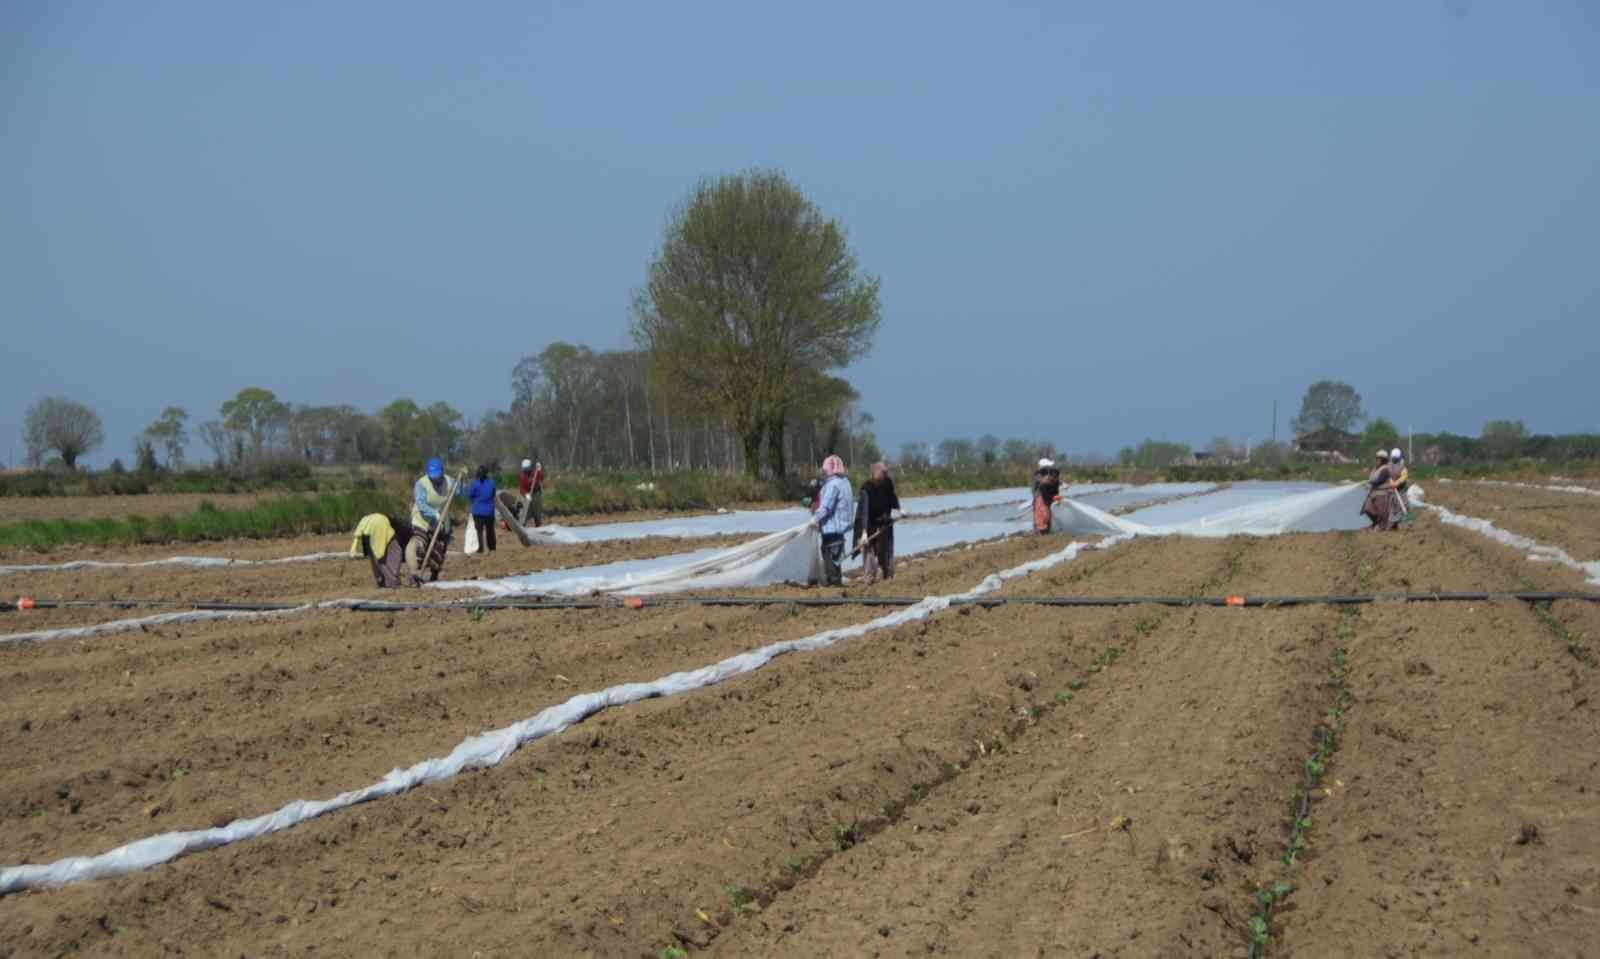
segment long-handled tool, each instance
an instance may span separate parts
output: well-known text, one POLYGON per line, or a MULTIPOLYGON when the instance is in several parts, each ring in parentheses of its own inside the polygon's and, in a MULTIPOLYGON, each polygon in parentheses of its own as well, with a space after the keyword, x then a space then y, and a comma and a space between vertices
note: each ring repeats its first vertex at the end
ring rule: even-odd
POLYGON ((851 559, 860 554, 881 533, 892 526, 895 521, 890 519, 856 543, 849 555, 851 559))

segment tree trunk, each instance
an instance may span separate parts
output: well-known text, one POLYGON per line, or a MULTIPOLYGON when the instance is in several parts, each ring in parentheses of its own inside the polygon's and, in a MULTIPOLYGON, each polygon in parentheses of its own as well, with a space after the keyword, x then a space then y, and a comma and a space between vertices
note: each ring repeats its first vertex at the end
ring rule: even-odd
POLYGON ((742 433, 742 441, 744 457, 744 468, 746 475, 753 479, 759 478, 761 458, 761 447, 765 435, 764 424, 758 423, 742 433))
POLYGON ((633 429, 631 419, 631 404, 629 395, 630 391, 624 386, 623 392, 625 416, 625 430, 627 441, 628 469, 631 470, 637 467, 635 452, 633 429))
POLYGON ((666 469, 670 474, 674 469, 674 462, 672 442, 672 432, 669 407, 663 402, 663 416, 665 443, 666 469))
POLYGON ((647 387, 645 395, 647 418, 647 426, 650 466, 650 470, 653 476, 658 471, 656 453, 655 434, 653 416, 653 407, 647 387))
POLYGON ((769 469, 775 477, 784 477, 786 470, 784 444, 785 422, 785 414, 780 411, 770 416, 767 420, 769 469))

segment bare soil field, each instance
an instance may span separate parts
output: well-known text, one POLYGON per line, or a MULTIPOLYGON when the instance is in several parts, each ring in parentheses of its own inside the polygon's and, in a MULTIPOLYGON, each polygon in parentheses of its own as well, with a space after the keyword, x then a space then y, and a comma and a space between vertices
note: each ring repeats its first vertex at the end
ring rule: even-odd
MULTIPOLYGON (((1517 602, 1232 609, 1155 606, 957 608, 813 653, 795 653, 720 686, 608 710, 489 769, 326 816, 274 836, 192 855, 144 873, 0 898, 0 956, 63 955, 859 956, 952 955, 1246 956, 1258 888, 1295 883, 1269 924, 1271 956, 1589 955, 1600 901, 1600 700, 1575 638, 1600 638, 1597 604, 1569 600, 1544 611, 1517 602), (1285 867, 1291 797, 1343 687, 1350 697, 1337 744, 1313 797, 1304 856, 1285 867)), ((368 614, 328 612, 0 648, 0 863, 45 862, 169 830, 203 827, 358 786, 579 693, 692 668, 768 643, 865 621, 885 611, 856 606, 711 608, 660 603, 637 610, 368 614)), ((1425 516, 1406 533, 1131 541, 1009 583, 1001 596, 1274 596, 1383 591, 1582 589, 1581 578, 1425 516)), ((218 578, 119 580, 121 573, 52 574, 61 593, 133 588, 189 598, 258 581, 262 596, 346 594, 368 575, 364 564, 332 561, 324 570, 243 566, 218 578)), ((949 594, 1066 545, 1060 538, 1019 537, 909 562, 873 595, 949 594)), ((453 556, 446 575, 488 570, 453 556)))
POLYGON ((1429 501, 1458 512, 1488 520, 1504 529, 1565 550, 1578 561, 1600 560, 1600 497, 1574 493, 1457 482, 1446 484, 1435 483, 1426 488, 1429 501))

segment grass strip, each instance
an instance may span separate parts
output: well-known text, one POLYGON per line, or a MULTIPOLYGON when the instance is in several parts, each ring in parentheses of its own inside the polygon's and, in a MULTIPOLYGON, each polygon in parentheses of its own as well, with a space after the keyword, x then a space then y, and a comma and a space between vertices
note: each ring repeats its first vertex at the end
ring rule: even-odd
POLYGON ((306 497, 286 496, 264 500, 251 507, 229 510, 203 500, 194 512, 151 517, 131 516, 122 518, 29 520, 0 525, 0 547, 29 549, 42 552, 68 545, 127 545, 131 544, 198 542, 240 538, 261 539, 352 530, 361 517, 372 512, 396 513, 403 503, 393 495, 366 490, 337 493, 324 493, 306 497))

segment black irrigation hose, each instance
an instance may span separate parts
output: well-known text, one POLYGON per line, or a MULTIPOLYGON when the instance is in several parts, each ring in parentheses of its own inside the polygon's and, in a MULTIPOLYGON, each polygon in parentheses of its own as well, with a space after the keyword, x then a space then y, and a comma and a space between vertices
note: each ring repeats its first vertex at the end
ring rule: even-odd
MULTIPOLYGON (((1535 604, 1564 600, 1600 602, 1600 592, 1440 592, 1246 597, 1116 596, 1060 597, 988 597, 953 599, 949 605, 991 608, 1010 605, 1066 607, 1098 607, 1140 605, 1270 608, 1315 605, 1349 606, 1388 601, 1411 602, 1476 602, 1514 599, 1535 604)), ((923 601, 915 597, 803 597, 753 596, 749 597, 674 597, 646 599, 593 598, 585 599, 507 599, 476 601, 432 602, 361 601, 327 608, 364 612, 391 612, 436 610, 581 610, 681 606, 724 607, 776 606, 815 607, 907 607, 923 601)), ((127 600, 24 600, 0 602, 0 612, 36 609, 114 608, 119 609, 152 608, 237 612, 274 612, 303 608, 305 603, 184 602, 127 600)))

